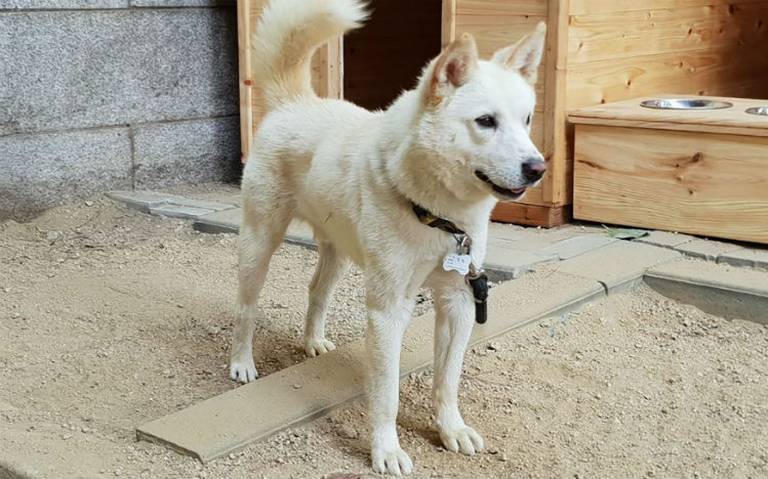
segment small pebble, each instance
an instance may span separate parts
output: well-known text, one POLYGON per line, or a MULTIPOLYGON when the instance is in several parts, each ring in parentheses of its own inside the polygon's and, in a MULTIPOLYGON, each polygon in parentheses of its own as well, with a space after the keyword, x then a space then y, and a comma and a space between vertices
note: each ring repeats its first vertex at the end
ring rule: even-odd
POLYGON ((340 429, 340 434, 344 437, 350 439, 355 439, 359 437, 359 434, 357 430, 351 426, 347 424, 344 424, 340 429))

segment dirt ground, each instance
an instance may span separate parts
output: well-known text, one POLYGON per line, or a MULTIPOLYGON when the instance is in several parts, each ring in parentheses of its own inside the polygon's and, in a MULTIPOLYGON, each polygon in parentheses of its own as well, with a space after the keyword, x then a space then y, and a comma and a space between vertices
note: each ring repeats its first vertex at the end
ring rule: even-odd
MULTIPOLYGON (((234 387, 227 377, 226 365, 235 291, 235 236, 196 234, 187 222, 150 217, 101 198, 52 210, 28 224, 0 224, 0 464, 10 464, 40 477, 253 478, 368 477, 367 426, 361 401, 299 428, 288 430, 206 466, 152 444, 135 442, 134 427, 234 387)), ((752 323, 719 319, 641 288, 510 334, 468 353, 461 390, 466 421, 484 435, 488 450, 471 458, 444 452, 430 426, 430 372, 413 376, 404 383, 399 423, 402 443, 414 460, 416 477, 768 477, 768 329, 752 323)), ((257 367, 262 376, 303 360, 300 333, 315 253, 295 246, 283 246, 274 260, 263 301, 268 319, 256 333, 257 367)), ((359 271, 346 276, 329 310, 329 337, 339 345, 361 336, 365 324, 359 271)), ((421 313, 430 306, 427 298, 420 307, 421 313)))

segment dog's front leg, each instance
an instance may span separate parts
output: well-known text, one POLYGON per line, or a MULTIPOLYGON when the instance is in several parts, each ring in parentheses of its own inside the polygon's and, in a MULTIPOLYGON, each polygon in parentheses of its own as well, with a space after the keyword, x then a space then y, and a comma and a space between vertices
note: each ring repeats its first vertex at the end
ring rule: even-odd
POLYGON ((433 289, 436 312, 435 337, 435 374, 433 386, 433 397, 435 421, 442 443, 450 451, 471 455, 484 448, 483 439, 475 430, 465 424, 458 407, 458 390, 465 351, 474 325, 474 299, 463 279, 455 273, 440 272, 433 289))
POLYGON ((369 297, 368 326, 366 340, 369 357, 367 387, 369 407, 369 415, 372 427, 371 454, 373 469, 379 473, 387 473, 395 475, 410 474, 412 470, 412 462, 408 455, 401 449, 396 429, 396 422, 399 399, 399 360, 403 335, 411 317, 412 304, 404 298, 385 302, 387 306, 378 306, 379 298, 373 300, 369 297))

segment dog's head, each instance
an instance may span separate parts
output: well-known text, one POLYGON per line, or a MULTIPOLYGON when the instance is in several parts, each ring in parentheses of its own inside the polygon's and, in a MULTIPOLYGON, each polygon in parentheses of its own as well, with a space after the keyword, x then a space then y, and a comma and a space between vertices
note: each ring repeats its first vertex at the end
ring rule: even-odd
POLYGON ((456 195, 467 199, 490 194, 503 201, 520 200, 527 188, 537 185, 546 170, 544 158, 530 139, 531 125, 536 101, 534 87, 544 47, 546 27, 542 22, 534 31, 516 44, 497 51, 489 61, 480 60, 474 39, 466 34, 449 45, 427 68, 420 84, 424 104, 418 127, 419 147, 436 152, 429 167, 456 195))

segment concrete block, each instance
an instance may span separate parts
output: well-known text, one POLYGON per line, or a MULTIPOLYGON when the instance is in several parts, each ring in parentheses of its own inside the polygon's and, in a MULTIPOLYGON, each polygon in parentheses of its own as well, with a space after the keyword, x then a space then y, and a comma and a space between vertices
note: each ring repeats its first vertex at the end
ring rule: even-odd
POLYGON ((0 136, 20 132, 98 127, 238 114, 238 104, 236 13, 232 8, 139 9, 21 12, 0 15, 0 79, 0 136))
POLYGON ((717 258, 718 263, 723 263, 735 266, 750 267, 768 270, 768 249, 763 249, 744 248, 722 254, 717 258))
POLYGON ((695 237, 683 234, 667 232, 665 231, 651 231, 648 236, 636 239, 635 241, 662 247, 673 248, 696 239, 695 237))
POLYGON ((45 209, 79 198, 84 198, 106 190, 131 188, 131 152, 128 131, 122 127, 113 129, 78 131, 62 133, 13 135, 0 137, 0 218, 28 218, 45 209))
POLYGON ((129 0, 58 0, 54 2, 50 0, 0 0, 0 10, 28 10, 43 9, 47 10, 64 9, 98 9, 127 8, 129 5, 129 0))
POLYGON ((605 236, 604 229, 593 228, 571 225, 565 225, 557 228, 547 229, 515 227, 511 228, 506 225, 491 223, 489 230, 489 245, 494 244, 511 249, 527 251, 534 253, 538 253, 545 248, 561 241, 581 236, 605 236))
POLYGON ((216 201, 204 200, 192 198, 180 197, 182 196, 169 195, 167 202, 174 205, 181 206, 185 206, 215 211, 217 212, 237 208, 236 205, 229 203, 224 203, 216 201))
POLYGON ((602 235, 601 235, 581 235, 556 242, 536 252, 545 256, 553 256, 563 260, 576 257, 593 250, 601 248, 618 240, 602 235))
POLYGON ((730 243, 723 242, 712 240, 696 239, 677 246, 674 248, 688 256, 705 259, 711 261, 715 261, 721 254, 735 252, 743 247, 730 243))
POLYGON ((224 233, 238 233, 242 218, 242 211, 239 207, 212 213, 198 217, 193 224, 193 228, 198 231, 215 234, 224 233))
POLYGON ((679 258, 681 254, 675 251, 645 244, 623 241, 619 241, 571 259, 562 261, 557 269, 561 272, 592 279, 603 283, 607 290, 612 292, 639 279, 648 269, 659 264, 679 258))
POLYGON ((132 7, 157 7, 161 8, 176 7, 205 7, 228 6, 232 6, 236 4, 236 0, 129 0, 132 7))
MULTIPOLYGON (((222 233, 238 233, 242 222, 242 211, 239 207, 209 214, 197 218, 193 224, 193 228, 198 231, 215 234, 222 233)), ((291 244, 295 244, 313 249, 316 248, 313 232, 310 226, 305 222, 294 220, 288 227, 284 241, 291 244)))
POLYGON ((229 118, 144 125, 136 128, 134 134, 134 155, 136 187, 144 189, 161 188, 184 184, 217 181, 230 181, 238 177, 241 168, 238 118, 229 118))
POLYGON ((213 213, 213 210, 191 206, 187 206, 170 204, 163 204, 161 205, 150 208, 150 213, 154 215, 173 218, 194 219, 213 213))
MULTIPOLYGON (((137 431, 138 438, 163 444, 206 461, 225 455, 252 442, 323 415, 351 400, 361 397, 364 391, 364 367, 367 357, 364 340, 360 340, 318 357, 310 359, 170 415, 140 426, 137 431)), ((528 275, 524 281, 502 284, 491 291, 488 323, 475 327, 470 344, 484 343, 497 336, 541 318, 564 313, 604 294, 602 286, 595 281, 558 273, 547 272, 528 275)), ((406 335, 400 365, 401 377, 430 366, 433 354, 433 314, 429 313, 414 320, 406 335)))
POLYGON ((706 312, 731 319, 741 319, 753 321, 768 325, 768 272, 744 268, 735 268, 727 265, 687 260, 680 260, 663 264, 651 269, 645 274, 644 281, 658 292, 675 300, 691 304, 706 312))
POLYGON ((517 250, 500 246, 494 243, 488 245, 484 268, 489 271, 504 273, 508 273, 508 278, 516 278, 522 273, 532 269, 535 265, 549 261, 558 260, 555 256, 546 256, 523 250, 517 250))
POLYGON ((151 208, 159 206, 168 203, 172 196, 163 194, 143 191, 111 191, 106 193, 107 197, 125 204, 129 207, 149 214, 151 208))

